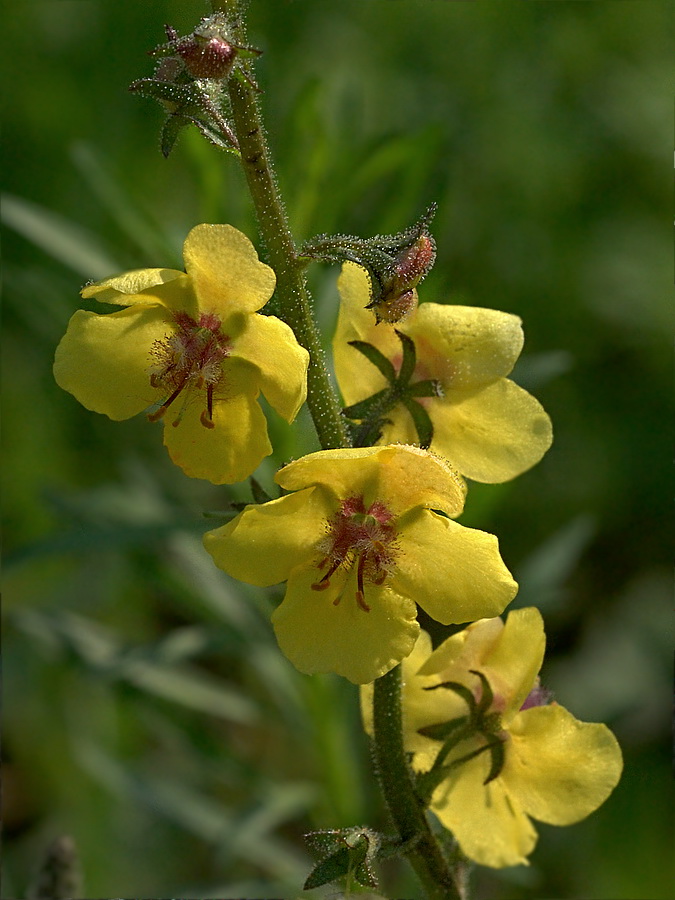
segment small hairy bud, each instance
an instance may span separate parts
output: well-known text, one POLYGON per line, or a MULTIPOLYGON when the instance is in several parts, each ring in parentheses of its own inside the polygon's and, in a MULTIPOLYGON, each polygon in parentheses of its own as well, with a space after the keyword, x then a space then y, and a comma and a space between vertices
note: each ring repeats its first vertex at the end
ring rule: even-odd
POLYGON ((187 69, 194 78, 205 78, 222 79, 228 76, 233 67, 237 56, 238 50, 224 39, 216 36, 205 39, 196 34, 177 42, 176 51, 183 61, 187 69))

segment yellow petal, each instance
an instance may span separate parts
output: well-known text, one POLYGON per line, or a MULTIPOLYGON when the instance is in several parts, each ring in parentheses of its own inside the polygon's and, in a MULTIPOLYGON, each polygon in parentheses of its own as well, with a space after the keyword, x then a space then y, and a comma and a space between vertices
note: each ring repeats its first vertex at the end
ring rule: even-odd
POLYGON ((538 609, 531 607, 511 611, 508 615, 505 624, 496 641, 486 648, 483 658, 476 666, 487 676, 495 695, 499 694, 506 708, 501 720, 506 727, 513 715, 517 714, 534 685, 543 661, 546 643, 542 616, 538 609))
POLYGON ((150 385, 149 371, 152 363, 150 351, 154 342, 162 339, 173 330, 173 319, 163 307, 138 305, 105 316, 80 310, 71 317, 66 333, 57 347, 54 365, 54 377, 59 386, 73 394, 86 408, 104 414, 115 420, 121 420, 131 417, 158 400, 158 391, 150 385))
POLYGON ((485 657, 499 639, 504 627, 503 621, 497 617, 480 619, 461 631, 451 636, 439 645, 420 669, 421 675, 439 675, 438 680, 458 680, 461 674, 483 663, 485 657))
POLYGON ((392 326, 385 323, 377 324, 373 312, 364 308, 370 302, 370 282, 367 272, 360 266, 348 262, 343 265, 338 284, 341 301, 336 330, 333 342, 333 353, 336 376, 346 405, 350 405, 369 396, 387 386, 388 382, 375 366, 368 362, 360 352, 347 344, 350 340, 361 340, 373 344, 390 360, 401 358, 401 345, 392 326))
POLYGON ((605 725, 580 722, 565 709, 556 704, 532 707, 518 714, 509 727, 510 738, 502 778, 527 812, 537 820, 557 825, 568 825, 586 817, 604 802, 617 784, 622 770, 621 750, 613 734, 605 725))
POLYGON ((332 511, 323 492, 316 488, 309 488, 263 504, 249 506, 231 522, 204 535, 204 544, 217 566, 235 578, 253 585, 269 586, 286 580, 293 568, 315 560, 318 554, 317 545, 325 535, 325 524, 332 511))
MULTIPOLYGON (((537 840, 537 835, 529 819, 515 798, 510 794, 501 777, 497 777, 487 785, 482 785, 489 772, 490 758, 489 753, 484 753, 462 764, 438 787, 433 796, 431 808, 443 825, 453 833, 465 855, 479 864, 497 868, 527 863, 527 856, 532 852, 537 840)), ((452 756, 456 757, 470 751, 475 745, 465 741, 452 756)))
POLYGON ((285 599, 271 616, 280 649, 300 671, 309 674, 333 672, 357 684, 368 683, 386 673, 412 651, 419 631, 415 603, 384 586, 367 588, 366 600, 371 610, 366 612, 356 603, 356 576, 353 570, 346 580, 343 573, 336 573, 327 590, 315 591, 311 586, 321 574, 315 565, 295 569, 290 575, 285 599), (338 604, 333 603, 340 596, 338 604))
POLYGON ((242 329, 234 340, 233 355, 244 359, 253 364, 260 374, 258 383, 269 404, 289 422, 293 420, 306 398, 307 387, 306 376, 309 358, 307 351, 299 345, 291 328, 276 317, 253 314, 245 317, 242 329))
POLYGON ((248 477, 272 450, 268 437, 266 420, 254 394, 240 393, 228 398, 213 401, 213 428, 206 428, 199 419, 206 407, 205 392, 203 392, 203 403, 199 395, 186 398, 185 405, 181 407, 182 397, 178 398, 165 414, 164 442, 173 461, 190 477, 206 479, 215 484, 235 483, 248 477), (180 419, 176 427, 172 424, 179 415, 180 419))
POLYGON ((235 312, 253 312, 261 308, 271 297, 275 287, 276 279, 273 270, 260 261, 254 247, 247 237, 232 226, 201 224, 190 231, 184 244, 183 253, 187 272, 193 283, 201 312, 214 313, 224 320, 235 312))
POLYGON ((552 427, 549 417, 535 398, 509 379, 501 379, 477 391, 459 391, 448 388, 444 397, 430 399, 428 408, 434 427, 432 449, 450 459, 462 474, 476 481, 495 483, 512 479, 538 462, 552 443, 552 427))
POLYGON ((522 349, 524 339, 521 321, 517 316, 495 310, 485 308, 422 303, 414 314, 402 324, 401 329, 415 341, 419 360, 429 369, 423 377, 439 379, 446 389, 452 387, 471 388, 488 383, 506 375, 511 371, 522 349))
POLYGON ((396 558, 396 568, 390 585, 403 594, 414 598, 431 617, 444 624, 468 622, 485 616, 494 616, 500 613, 516 594, 517 586, 503 562, 499 553, 497 538, 491 534, 462 526, 429 510, 422 510, 399 523, 399 539, 400 549, 396 558))
POLYGON ((181 278, 185 282, 185 272, 164 268, 132 270, 85 286, 80 293, 84 299, 94 298, 101 302, 126 306, 142 303, 152 302, 157 299, 157 288, 181 278))
POLYGON ((440 509, 455 517, 462 511, 466 489, 465 483, 443 459, 418 448, 399 445, 389 446, 319 451, 293 462, 278 472, 275 480, 285 489, 294 490, 314 484, 322 484, 334 492, 337 497, 363 496, 366 506, 379 499, 395 516, 419 506, 440 509))

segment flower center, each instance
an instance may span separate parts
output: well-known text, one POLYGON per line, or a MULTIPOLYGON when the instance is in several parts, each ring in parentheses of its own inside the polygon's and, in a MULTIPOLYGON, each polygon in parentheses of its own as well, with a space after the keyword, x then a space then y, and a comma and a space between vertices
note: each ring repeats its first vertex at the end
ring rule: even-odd
MULTIPOLYGON (((184 312, 177 312, 174 317, 177 330, 163 339, 155 341, 151 349, 153 364, 149 371, 151 386, 164 390, 166 398, 155 412, 148 415, 150 422, 161 419, 181 393, 185 391, 186 400, 192 391, 206 389, 205 407, 200 417, 201 425, 213 429, 213 402, 214 390, 223 378, 222 362, 230 353, 229 338, 220 332, 221 321, 215 314, 203 313, 197 322, 184 312)), ((178 426, 182 415, 182 409, 171 425, 178 426)))
MULTIPOLYGON (((393 523, 394 516, 382 502, 376 501, 366 508, 362 497, 355 496, 341 501, 339 510, 328 523, 326 538, 321 543, 320 548, 325 555, 318 564, 319 570, 328 569, 321 578, 311 586, 313 590, 320 591, 328 588, 333 574, 341 567, 348 569, 356 563, 357 567, 357 583, 356 600, 359 607, 366 612, 371 611, 365 600, 365 581, 380 586, 393 569, 397 533, 393 523)), ((336 606, 341 600, 339 595, 333 602, 336 606)))

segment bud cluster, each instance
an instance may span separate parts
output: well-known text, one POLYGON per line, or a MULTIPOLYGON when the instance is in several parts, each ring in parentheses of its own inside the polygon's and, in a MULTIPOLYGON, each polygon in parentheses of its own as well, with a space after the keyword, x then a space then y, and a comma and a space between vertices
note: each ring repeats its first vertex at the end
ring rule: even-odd
POLYGON ((436 253, 435 242, 429 231, 429 224, 436 210, 436 204, 432 204, 414 225, 402 232, 392 235, 380 235, 367 239, 349 235, 321 235, 303 245, 300 255, 326 261, 352 261, 363 267, 369 274, 371 285, 370 301, 366 308, 373 310, 377 322, 396 324, 412 313, 417 305, 416 287, 431 269, 435 261, 436 253))

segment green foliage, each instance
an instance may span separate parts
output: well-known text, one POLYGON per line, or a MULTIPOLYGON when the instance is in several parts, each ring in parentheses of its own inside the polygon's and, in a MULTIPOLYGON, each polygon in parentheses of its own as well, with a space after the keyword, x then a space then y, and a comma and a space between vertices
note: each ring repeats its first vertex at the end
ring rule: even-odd
MULTIPOLYGON (((380 800, 372 788, 354 691, 337 679, 300 677, 281 656, 270 632, 268 595, 218 574, 200 546, 204 512, 252 499, 247 484, 224 488, 189 482, 165 458, 158 430, 142 420, 116 424, 80 408, 50 378, 53 350, 79 300, 81 282, 140 266, 178 266, 184 235, 198 221, 229 222, 255 238, 255 224, 236 160, 186 130, 167 161, 159 153, 160 109, 127 93, 128 83, 152 73, 147 51, 161 40, 164 21, 186 34, 206 11, 201 1, 46 3, 28 0, 6 17, 6 92, 4 385, 5 639, 5 897, 23 896, 53 838, 68 833, 77 843, 87 896, 296 896, 312 864, 301 838, 306 830, 386 823, 380 800)), ((660 224, 670 214, 658 164, 668 154, 673 37, 670 3, 454 3, 429 0, 341 0, 340 4, 252 0, 249 38, 264 51, 256 68, 280 180, 298 243, 322 232, 397 233, 434 200, 437 263, 420 288, 421 299, 491 306, 522 316, 528 343, 514 378, 536 393, 554 420, 555 446, 537 469, 500 488, 471 485, 463 523, 494 531, 521 586, 522 602, 542 604, 554 641, 543 679, 578 717, 609 721, 625 750, 626 772, 613 798, 587 822, 565 830, 545 829, 529 870, 475 876, 480 895, 500 900, 582 896, 594 900, 669 897, 667 721, 666 499, 660 465, 668 406, 665 291, 672 257, 660 224)), ((310 425, 293 430, 271 415, 271 436, 278 453, 255 473, 261 494, 272 494, 275 466, 316 447, 310 425)), ((309 271, 328 342, 336 309, 335 271, 315 266, 309 271)), ((386 893, 413 897, 418 888, 393 867, 386 893)))

